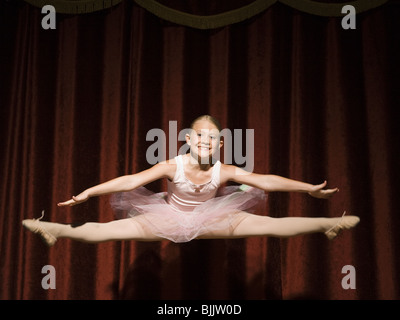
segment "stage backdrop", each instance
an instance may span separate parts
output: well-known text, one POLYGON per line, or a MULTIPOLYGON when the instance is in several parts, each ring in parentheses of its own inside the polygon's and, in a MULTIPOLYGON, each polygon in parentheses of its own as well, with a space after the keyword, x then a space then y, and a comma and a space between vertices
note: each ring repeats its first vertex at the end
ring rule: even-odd
MULTIPOLYGON (((398 123, 400 58, 400 9, 398 4, 388 3, 357 15, 356 29, 342 29, 342 17, 330 17, 307 13, 280 2, 241 22, 217 28, 203 29, 175 24, 158 16, 132 1, 119 1, 103 10, 82 14, 57 14, 56 29, 43 30, 41 9, 21 1, 3 1, 0 9, 1 65, 0 108, 0 299, 377 299, 399 299, 400 228, 398 192, 399 173, 398 166, 399 146, 398 123), (176 133, 186 128, 192 119, 206 112, 220 119, 224 129, 254 129, 254 172, 271 173, 317 184, 327 180, 330 187, 340 187, 340 192, 328 201, 315 199, 305 194, 270 193, 262 214, 275 217, 298 216, 340 216, 344 211, 361 217, 360 226, 330 242, 321 233, 288 239, 258 238, 227 240, 198 240, 183 244, 167 242, 119 242, 88 244, 62 239, 52 248, 47 248, 40 239, 22 228, 22 219, 38 218, 45 209, 45 220, 67 223, 106 222, 115 218, 106 195, 72 208, 58 208, 55 203, 65 200, 91 186, 124 174, 134 173, 150 167, 145 154, 155 142, 145 138, 151 129, 160 128, 177 140, 171 121, 177 121, 176 133), (51 265, 56 270, 55 289, 43 289, 44 267, 51 265), (353 266, 355 288, 346 288, 347 266, 353 266)), ((147 186, 154 191, 165 191, 165 182, 159 181, 147 186)), ((210 14, 200 7, 188 13, 210 14)))

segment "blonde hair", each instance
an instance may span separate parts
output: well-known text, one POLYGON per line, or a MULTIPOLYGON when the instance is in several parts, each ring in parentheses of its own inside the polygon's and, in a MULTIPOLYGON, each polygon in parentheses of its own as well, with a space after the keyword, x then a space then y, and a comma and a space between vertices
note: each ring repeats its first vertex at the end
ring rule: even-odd
POLYGON ((197 121, 204 120, 206 120, 214 124, 220 132, 222 129, 222 128, 218 120, 212 116, 210 115, 202 115, 193 120, 190 126, 191 129, 193 129, 193 127, 197 121))

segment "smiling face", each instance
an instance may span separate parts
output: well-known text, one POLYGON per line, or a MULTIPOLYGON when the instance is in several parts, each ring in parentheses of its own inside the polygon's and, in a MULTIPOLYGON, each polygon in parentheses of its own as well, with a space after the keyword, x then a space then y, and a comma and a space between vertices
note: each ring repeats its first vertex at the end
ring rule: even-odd
POLYGON ((220 141, 220 132, 217 126, 212 122, 208 120, 204 119, 200 119, 193 123, 192 128, 190 135, 186 135, 186 141, 190 147, 190 151, 193 158, 203 164, 208 163, 213 154, 217 151, 222 147, 222 141, 220 141))

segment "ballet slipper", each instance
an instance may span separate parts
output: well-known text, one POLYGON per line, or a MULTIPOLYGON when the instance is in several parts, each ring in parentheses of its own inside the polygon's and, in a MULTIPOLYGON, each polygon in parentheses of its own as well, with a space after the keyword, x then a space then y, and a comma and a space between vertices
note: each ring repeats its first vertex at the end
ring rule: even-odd
POLYGON ((46 244, 50 247, 54 245, 57 240, 57 238, 46 230, 43 225, 40 221, 44 216, 44 210, 42 211, 42 215, 40 218, 36 219, 27 219, 22 221, 22 225, 27 229, 34 233, 39 235, 46 244))
POLYGON ((354 228, 359 222, 360 218, 356 216, 345 216, 346 212, 344 212, 340 220, 331 228, 325 232, 326 237, 330 240, 332 240, 338 236, 342 230, 354 228))

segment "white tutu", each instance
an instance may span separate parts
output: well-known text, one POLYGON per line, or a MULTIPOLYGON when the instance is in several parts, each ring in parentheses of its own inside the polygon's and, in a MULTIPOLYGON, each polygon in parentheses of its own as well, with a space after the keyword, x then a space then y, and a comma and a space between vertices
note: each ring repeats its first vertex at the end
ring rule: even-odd
POLYGON ((244 217, 243 211, 250 212, 254 212, 264 205, 267 197, 264 191, 256 188, 248 188, 249 190, 243 191, 236 186, 227 186, 229 187, 220 188, 216 197, 206 201, 195 207, 193 211, 181 211, 170 205, 167 201, 167 192, 155 193, 143 187, 131 191, 114 194, 111 198, 111 205, 116 213, 117 218, 137 218, 143 227, 148 229, 157 236, 176 242, 187 242, 209 232, 224 230, 235 227, 244 217))

